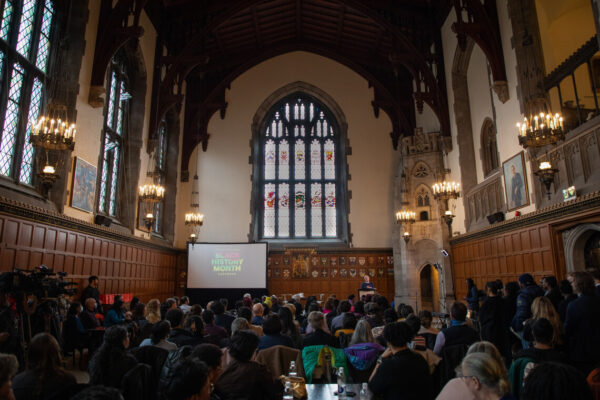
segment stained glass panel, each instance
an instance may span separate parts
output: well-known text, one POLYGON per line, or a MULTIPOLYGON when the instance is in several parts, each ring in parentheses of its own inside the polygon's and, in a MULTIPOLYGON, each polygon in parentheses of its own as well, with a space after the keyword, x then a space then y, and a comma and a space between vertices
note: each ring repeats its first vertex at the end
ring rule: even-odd
POLYGON ((23 68, 18 64, 14 64, 9 84, 8 99, 0 144, 0 175, 10 176, 12 169, 12 165, 14 154, 19 114, 19 102, 21 95, 21 89, 23 81, 23 68))
POLYGON ((37 67, 44 72, 46 72, 50 46, 50 37, 51 25, 53 17, 53 11, 54 13, 52 2, 51 0, 46 0, 46 3, 44 9, 41 30, 38 45, 36 64, 37 67))
POLYGON ((0 38, 8 42, 8 37, 11 23, 14 12, 13 3, 14 0, 5 0, 5 6, 3 11, 2 20, 0 26, 0 38))
POLYGON ((108 161, 109 153, 107 150, 110 144, 110 140, 107 134, 105 138, 104 148, 105 148, 103 156, 102 171, 101 176, 99 196, 99 207, 100 211, 106 212, 106 204, 107 188, 109 173, 108 169, 109 165, 108 161))
POLYGON ((264 184, 264 206, 263 237, 275 237, 275 203, 276 199, 275 184, 264 184))
POLYGON ((289 186, 287 183, 279 184, 279 196, 278 219, 278 237, 289 237, 289 227, 290 223, 289 216, 290 218, 289 207, 289 186))
POLYGON ((122 135, 124 131, 124 121, 123 119, 127 102, 127 98, 125 84, 122 80, 120 84, 118 103, 118 108, 117 121, 116 130, 117 134, 122 135))
POLYGON ((275 142, 272 140, 268 140, 265 145, 265 169, 264 173, 265 175, 264 180, 270 180, 275 179, 275 161, 276 163, 275 154, 275 142))
POLYGON ((321 143, 317 140, 313 140, 311 144, 311 180, 321 180, 321 143))
POLYGON ((326 237, 334 237, 337 235, 336 212, 336 185, 332 183, 326 183, 325 186, 325 219, 326 237))
POLYGON ((335 146, 332 140, 328 139, 324 145, 324 155, 325 175, 325 179, 330 180, 335 180, 335 146))
POLYGON ((5 56, 4 58, 4 54, 0 49, 0 87, 2 87, 3 78, 4 66, 4 62, 5 56))
POLYGON ((29 51, 33 35, 32 34, 34 26, 34 21, 36 0, 24 0, 22 10, 21 19, 19 27, 19 31, 16 48, 18 52, 27 58, 29 54, 29 51))
POLYGON ((289 145, 286 140, 282 140, 279 145, 279 171, 278 175, 279 179, 285 180, 289 179, 289 145))
POLYGON ((114 146, 114 152, 112 162, 113 162, 112 169, 111 183, 110 204, 109 214, 115 217, 117 213, 116 211, 117 189, 119 169, 120 154, 119 150, 121 149, 117 146, 114 146))
POLYGON ((294 170, 296 180, 301 180, 305 179, 305 170, 306 166, 305 159, 305 146, 303 140, 297 140, 295 144, 295 172, 294 170))
POLYGON ((109 101, 108 105, 106 121, 106 125, 111 128, 114 128, 114 111, 117 92, 117 81, 116 72, 113 70, 111 77, 111 82, 108 95, 109 101))
POLYGON ((28 116, 28 120, 23 147, 20 175, 19 179, 21 183, 31 184, 32 180, 33 157, 34 151, 32 144, 30 142, 30 138, 32 126, 37 122, 41 105, 43 83, 36 77, 32 89, 28 116))
POLYGON ((306 199, 305 184, 301 183, 295 184, 295 218, 294 222, 295 226, 295 237, 304 237, 306 234, 306 199))
POLYGON ((312 183, 311 186, 311 237, 323 237, 322 216, 322 194, 321 183, 312 183))
POLYGON ((282 102, 270 114, 271 118, 267 123, 261 142, 263 151, 264 169, 260 186, 264 193, 264 207, 261 236, 265 238, 326 238, 337 237, 338 212, 336 203, 337 177, 336 163, 334 133, 333 125, 318 105, 300 95, 296 95, 282 102), (310 134, 311 139, 309 143, 304 140, 310 134), (295 138, 291 143, 289 137, 295 138))

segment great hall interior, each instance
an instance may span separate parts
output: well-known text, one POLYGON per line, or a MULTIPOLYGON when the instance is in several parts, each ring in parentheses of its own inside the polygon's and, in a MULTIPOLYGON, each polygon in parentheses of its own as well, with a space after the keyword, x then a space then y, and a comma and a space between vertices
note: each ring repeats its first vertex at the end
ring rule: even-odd
POLYGON ((522 272, 564 278, 568 272, 600 266, 600 70, 598 1, 594 0, 226 0, 1 0, 0 5, 0 270, 29 269, 43 264, 85 287, 88 275, 100 276, 100 293, 134 293, 144 300, 185 295, 187 282, 187 248, 195 243, 268 243, 267 293, 348 296, 368 274, 381 294, 419 309, 447 311, 452 301, 466 297, 468 276, 481 288, 489 280, 515 281, 522 272))

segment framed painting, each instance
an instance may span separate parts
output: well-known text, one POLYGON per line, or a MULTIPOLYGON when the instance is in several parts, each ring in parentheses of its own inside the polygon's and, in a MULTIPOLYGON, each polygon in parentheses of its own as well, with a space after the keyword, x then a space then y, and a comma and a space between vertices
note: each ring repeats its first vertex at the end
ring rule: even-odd
POLYGON ((503 163, 503 173, 507 207, 509 212, 526 206, 530 204, 530 201, 528 189, 526 167, 524 158, 524 154, 522 151, 503 163))
POLYGON ((75 157, 74 163, 73 180, 71 194, 71 207, 79 209, 88 212, 93 212, 96 185, 97 168, 79 157, 75 157))

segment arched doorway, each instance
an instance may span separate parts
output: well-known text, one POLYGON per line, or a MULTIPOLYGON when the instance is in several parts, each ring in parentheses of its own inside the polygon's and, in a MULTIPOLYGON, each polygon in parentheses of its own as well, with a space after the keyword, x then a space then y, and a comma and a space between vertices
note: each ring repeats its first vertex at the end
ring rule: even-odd
POLYGON ((430 264, 426 264, 420 271, 420 291, 421 309, 439 312, 440 304, 440 286, 438 270, 430 264))
POLYGON ((566 268, 566 272, 581 271, 594 265, 598 266, 600 262, 600 251, 599 247, 600 235, 600 224, 595 224, 589 223, 576 226, 576 227, 563 232, 563 240, 566 268))

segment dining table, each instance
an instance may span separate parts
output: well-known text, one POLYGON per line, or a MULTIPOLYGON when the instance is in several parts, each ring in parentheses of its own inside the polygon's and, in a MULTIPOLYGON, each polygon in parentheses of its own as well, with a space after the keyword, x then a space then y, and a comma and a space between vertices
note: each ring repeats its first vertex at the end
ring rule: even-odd
POLYGON ((354 393, 353 396, 340 397, 336 394, 337 390, 337 384, 306 384, 308 400, 335 400, 339 399, 352 400, 370 400, 374 398, 372 394, 369 390, 366 397, 361 395, 362 384, 358 383, 346 384, 346 392, 354 393))

